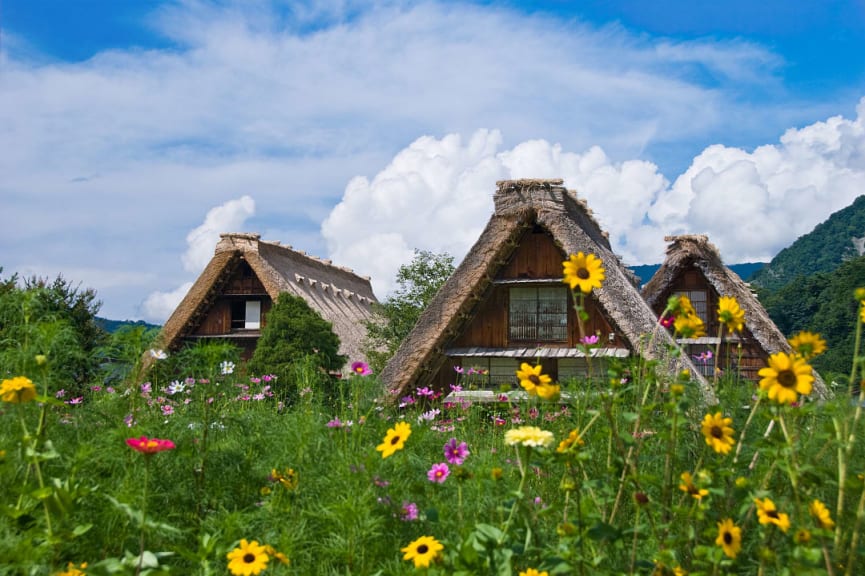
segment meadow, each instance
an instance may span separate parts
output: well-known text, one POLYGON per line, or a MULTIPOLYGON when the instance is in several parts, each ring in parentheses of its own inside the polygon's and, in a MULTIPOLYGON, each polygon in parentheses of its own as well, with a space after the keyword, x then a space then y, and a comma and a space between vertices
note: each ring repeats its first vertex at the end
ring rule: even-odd
MULTIPOLYGON (((715 377, 719 405, 704 406, 689 373, 666 377, 653 362, 636 358, 596 368, 593 378, 555 383, 545 376, 542 363, 522 364, 511 389, 498 391, 489 402, 473 401, 464 393, 480 387, 486 375, 470 366, 458 367, 450 391, 415 389, 399 396, 387 391, 362 362, 336 380, 300 359, 290 375, 247 375, 234 350, 222 344, 200 345, 176 357, 144 348, 126 356, 147 360, 149 371, 135 364, 118 376, 71 390, 53 375, 55 358, 22 338, 15 367, 4 367, 0 411, 0 575, 214 574, 495 574, 499 575, 612 574, 865 574, 865 548, 861 541, 865 512, 862 417, 863 394, 851 399, 847 383, 836 385, 832 400, 812 399, 808 360, 825 346, 816 334, 794 338, 795 354, 771 357, 759 385, 729 373, 715 377)), ((687 301, 673 300, 668 308, 671 330, 698 330, 687 301)), ((736 329, 739 311, 729 300, 718 313, 731 331, 736 329)), ((857 349, 865 316, 861 300, 855 324, 857 349)), ((849 382, 860 381, 860 358, 856 355, 849 382)))

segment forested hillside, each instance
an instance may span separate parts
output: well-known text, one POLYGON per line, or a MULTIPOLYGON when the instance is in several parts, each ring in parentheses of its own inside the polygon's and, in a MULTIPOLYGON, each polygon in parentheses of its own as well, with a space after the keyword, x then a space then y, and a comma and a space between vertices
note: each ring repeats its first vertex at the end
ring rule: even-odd
POLYGON ((819 272, 829 272, 836 268, 843 262, 861 255, 865 244, 865 195, 859 197, 849 206, 832 214, 827 220, 815 227, 813 231, 797 239, 794 243, 777 254, 768 265, 755 273, 750 280, 755 287, 772 291, 779 289, 800 276, 806 276, 819 272))

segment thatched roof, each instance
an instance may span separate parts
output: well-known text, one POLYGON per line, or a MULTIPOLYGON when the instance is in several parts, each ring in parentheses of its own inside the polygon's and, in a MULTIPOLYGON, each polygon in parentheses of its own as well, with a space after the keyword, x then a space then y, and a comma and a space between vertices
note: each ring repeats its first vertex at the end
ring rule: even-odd
POLYGON ((688 368, 699 383, 706 402, 716 401, 711 388, 687 357, 672 357, 667 346, 674 344, 666 331, 658 329, 658 322, 636 287, 636 279, 613 252, 608 239, 585 202, 562 186, 563 180, 515 180, 498 182, 494 198, 495 210, 480 237, 451 277, 445 282, 381 374, 386 389, 400 393, 413 386, 424 385, 445 361, 444 351, 450 341, 462 332, 475 313, 497 273, 508 261, 524 231, 535 225, 545 228, 564 253, 592 253, 601 259, 606 270, 606 278, 601 289, 595 291, 594 295, 607 317, 629 345, 632 352, 660 360, 660 364, 672 373, 688 368))
POLYGON ((261 242, 259 234, 234 233, 222 234, 212 259, 164 326, 160 335, 160 345, 167 349, 177 348, 184 337, 190 335, 202 319, 241 259, 246 261, 264 286, 269 297, 275 301, 280 293, 287 292, 301 297, 326 320, 330 322, 341 343, 340 352, 351 361, 364 358, 361 350, 366 331, 363 322, 372 318, 371 304, 377 301, 373 293, 369 278, 359 276, 350 269, 333 265, 330 260, 323 260, 275 242, 261 242))
MULTIPOLYGON (((681 235, 665 237, 665 241, 669 242, 664 262, 645 286, 642 292, 647 302, 655 310, 664 305, 672 284, 680 273, 686 269, 698 268, 710 285, 722 296, 734 296, 745 313, 745 325, 764 350, 769 354, 781 351, 788 353, 792 350, 786 338, 771 319, 762 305, 746 283, 734 272, 723 264, 719 251, 708 239, 706 235, 681 235)), ((817 396, 824 398, 831 394, 818 373, 814 372, 815 378, 814 389, 817 396)))

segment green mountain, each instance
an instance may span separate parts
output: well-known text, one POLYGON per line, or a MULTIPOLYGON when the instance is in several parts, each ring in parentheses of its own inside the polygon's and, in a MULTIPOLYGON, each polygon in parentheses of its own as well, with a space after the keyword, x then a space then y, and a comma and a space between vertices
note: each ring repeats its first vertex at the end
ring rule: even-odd
POLYGON ((161 328, 161 326, 145 322, 140 320, 136 321, 126 320, 122 321, 103 318, 97 316, 95 319, 96 323, 106 332, 113 333, 122 327, 127 326, 143 326, 147 329, 156 328, 161 328))
POLYGON ((834 213, 825 221, 815 227, 813 231, 799 238, 792 244, 777 254, 768 265, 754 274, 750 280, 754 287, 771 291, 777 290, 800 276, 807 276, 819 272, 831 272, 843 263, 865 253, 865 195, 858 197, 851 205, 834 213))

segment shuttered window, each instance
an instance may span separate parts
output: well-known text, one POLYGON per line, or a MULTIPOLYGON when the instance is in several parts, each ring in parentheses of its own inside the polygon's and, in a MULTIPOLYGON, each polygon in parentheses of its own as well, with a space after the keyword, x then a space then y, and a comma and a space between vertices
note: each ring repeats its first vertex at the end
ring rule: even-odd
POLYGON ((560 342, 567 341, 567 322, 568 310, 567 289, 562 286, 548 287, 532 286, 530 287, 511 287, 509 295, 509 339, 513 341, 534 342, 560 342))
POLYGON ((707 325, 709 320, 707 305, 707 292, 704 290, 692 290, 690 291, 679 291, 675 292, 675 295, 680 296, 687 296, 691 302, 699 318, 707 325))

